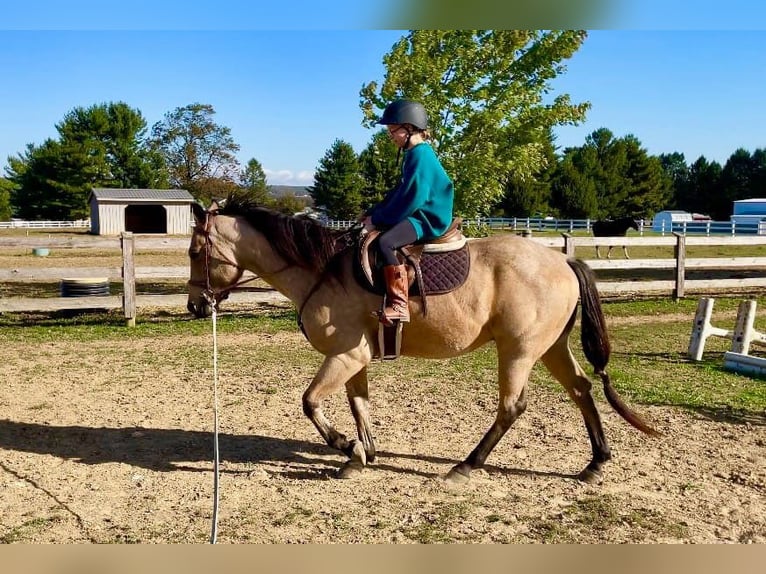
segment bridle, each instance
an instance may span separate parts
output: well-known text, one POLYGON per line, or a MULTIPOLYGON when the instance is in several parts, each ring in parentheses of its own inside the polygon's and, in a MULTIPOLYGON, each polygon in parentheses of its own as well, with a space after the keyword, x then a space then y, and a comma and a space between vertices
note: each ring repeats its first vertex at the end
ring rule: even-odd
POLYGON ((221 301, 226 299, 232 291, 244 284, 254 280, 258 277, 251 277, 247 279, 241 279, 245 269, 236 263, 222 256, 213 257, 213 245, 210 231, 212 226, 213 220, 218 214, 217 210, 206 211, 205 221, 203 227, 195 226, 194 231, 203 235, 205 239, 204 256, 205 281, 195 281, 189 280, 187 284, 203 288, 202 296, 211 306, 215 306, 221 301), (240 272, 240 279, 231 285, 223 288, 216 289, 212 288, 210 281, 210 262, 216 259, 228 265, 235 267, 240 272))

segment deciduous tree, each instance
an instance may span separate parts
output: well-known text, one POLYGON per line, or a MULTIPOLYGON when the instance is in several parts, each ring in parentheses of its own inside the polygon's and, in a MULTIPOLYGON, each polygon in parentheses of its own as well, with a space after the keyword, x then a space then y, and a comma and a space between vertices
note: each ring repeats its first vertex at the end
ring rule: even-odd
POLYGON ((429 114, 435 148, 456 186, 456 212, 468 216, 487 214, 503 195, 505 183, 511 178, 524 182, 544 166, 543 140, 551 127, 562 124, 574 124, 584 119, 589 103, 572 104, 567 94, 550 97, 553 79, 565 71, 564 62, 577 51, 586 37, 586 31, 494 30, 413 30, 396 43, 383 59, 386 70, 382 84, 373 81, 362 87, 360 94, 360 103, 364 116, 363 125, 371 126, 379 117, 386 104, 395 98, 404 97, 422 102, 429 114))
POLYGON ((213 119, 215 112, 213 105, 194 103, 166 113, 162 121, 155 123, 152 129, 152 142, 154 147, 161 152, 167 165, 171 184, 176 187, 186 189, 198 200, 206 204, 211 200, 209 187, 201 183, 216 180, 235 182, 239 171, 239 164, 235 154, 240 148, 231 135, 230 128, 216 124, 213 119))

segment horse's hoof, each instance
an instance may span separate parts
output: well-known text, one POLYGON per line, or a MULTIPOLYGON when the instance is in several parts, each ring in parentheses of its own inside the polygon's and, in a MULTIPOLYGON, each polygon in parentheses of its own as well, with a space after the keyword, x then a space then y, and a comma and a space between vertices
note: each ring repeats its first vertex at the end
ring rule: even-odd
POLYGON ((450 486, 456 486, 463 485, 469 482, 470 476, 466 474, 460 473, 456 468, 452 468, 443 478, 445 483, 450 486))
POLYGON ((348 460, 344 465, 338 472, 337 477, 340 479, 350 479, 360 475, 364 469, 364 465, 356 461, 348 460))
POLYGON ((585 469, 578 474, 577 479, 587 484, 600 484, 603 480, 603 475, 601 471, 594 470, 586 467, 585 469))

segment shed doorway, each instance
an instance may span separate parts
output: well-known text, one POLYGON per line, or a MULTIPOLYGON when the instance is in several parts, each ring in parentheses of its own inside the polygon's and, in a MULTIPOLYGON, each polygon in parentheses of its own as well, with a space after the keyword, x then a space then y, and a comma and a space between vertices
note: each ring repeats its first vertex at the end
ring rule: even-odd
POLYGON ((164 205, 128 205, 125 209, 125 230, 135 233, 154 233, 163 234, 167 233, 167 215, 164 205))

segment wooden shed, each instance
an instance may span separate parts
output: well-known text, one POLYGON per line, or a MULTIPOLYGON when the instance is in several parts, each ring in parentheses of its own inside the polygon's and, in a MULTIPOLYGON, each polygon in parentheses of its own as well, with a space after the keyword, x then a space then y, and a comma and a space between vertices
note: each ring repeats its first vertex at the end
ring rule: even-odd
POLYGON ((91 233, 95 235, 118 235, 123 232, 187 235, 191 233, 192 218, 191 205, 194 200, 189 191, 178 189, 161 190, 157 189, 137 189, 93 188, 89 197, 91 233))

